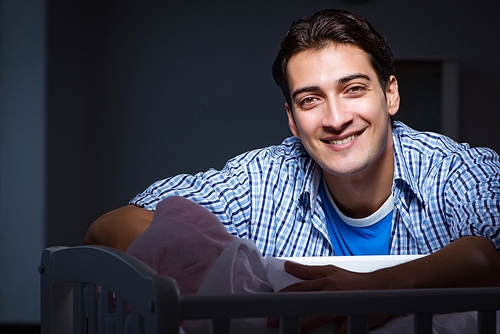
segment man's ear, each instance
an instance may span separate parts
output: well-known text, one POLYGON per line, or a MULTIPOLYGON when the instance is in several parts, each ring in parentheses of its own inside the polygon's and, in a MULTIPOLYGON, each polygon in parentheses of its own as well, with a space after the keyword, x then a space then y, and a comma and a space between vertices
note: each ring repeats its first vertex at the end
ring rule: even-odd
POLYGON ((388 83, 386 91, 386 96, 388 108, 388 111, 389 115, 393 116, 394 115, 398 112, 400 104, 400 99, 397 80, 395 76, 391 76, 388 83))
POLYGON ((287 114, 289 127, 293 135, 299 139, 300 139, 300 135, 296 125, 293 113, 293 111, 288 104, 289 103, 285 103, 285 106, 287 114))

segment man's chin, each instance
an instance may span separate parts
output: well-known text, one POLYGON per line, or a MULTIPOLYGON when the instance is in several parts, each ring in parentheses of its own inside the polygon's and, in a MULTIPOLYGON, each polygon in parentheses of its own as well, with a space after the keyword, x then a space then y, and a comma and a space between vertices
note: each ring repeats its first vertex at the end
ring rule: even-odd
POLYGON ((359 161, 347 160, 342 160, 330 164, 329 166, 322 166, 323 172, 333 176, 340 177, 350 177, 358 175, 364 171, 369 166, 365 163, 360 163, 359 161))

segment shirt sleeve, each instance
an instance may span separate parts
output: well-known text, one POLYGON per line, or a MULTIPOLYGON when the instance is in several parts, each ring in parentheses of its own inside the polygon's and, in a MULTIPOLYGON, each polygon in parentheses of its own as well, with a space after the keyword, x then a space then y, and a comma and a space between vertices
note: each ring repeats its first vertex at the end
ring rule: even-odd
POLYGON ((220 221, 224 224, 228 232, 240 238, 246 238, 248 233, 245 222, 250 221, 251 211, 251 197, 249 193, 248 178, 245 169, 237 159, 232 159, 221 171, 211 170, 193 175, 183 174, 155 182, 144 191, 133 198, 129 203, 141 207, 154 211, 158 203, 165 198, 172 196, 181 196, 199 204, 215 214, 220 221))
POLYGON ((457 239, 464 236, 480 236, 488 238, 500 253, 500 164, 498 155, 493 151, 486 149, 470 149, 466 154, 456 161, 456 166, 447 182, 445 195, 447 220, 450 224, 452 238, 457 239))

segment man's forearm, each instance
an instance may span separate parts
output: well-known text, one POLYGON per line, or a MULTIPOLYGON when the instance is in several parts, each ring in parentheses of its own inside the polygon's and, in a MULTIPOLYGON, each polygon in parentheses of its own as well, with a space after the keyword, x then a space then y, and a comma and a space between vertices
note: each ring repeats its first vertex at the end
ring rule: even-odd
POLYGON ((500 286, 500 256, 492 243, 486 238, 474 236, 467 236, 456 240, 440 250, 423 258, 405 263, 395 267, 383 269, 376 273, 379 277, 378 281, 386 281, 389 288, 434 288, 457 287, 494 286, 500 286))
POLYGON ((91 225, 86 234, 84 240, 84 244, 89 245, 102 245, 112 247, 124 251, 126 251, 130 244, 143 232, 148 228, 152 221, 154 212, 132 205, 128 205, 107 213, 100 217, 91 225))
POLYGON ((469 236, 458 239, 437 252, 416 260, 407 262, 396 266, 378 270, 370 273, 355 273, 331 265, 323 266, 307 266, 291 262, 285 262, 285 270, 291 274, 305 280, 287 287, 282 291, 338 291, 361 290, 400 289, 425 288, 465 287, 492 286, 500 286, 500 256, 491 242, 485 238, 473 236, 469 236))

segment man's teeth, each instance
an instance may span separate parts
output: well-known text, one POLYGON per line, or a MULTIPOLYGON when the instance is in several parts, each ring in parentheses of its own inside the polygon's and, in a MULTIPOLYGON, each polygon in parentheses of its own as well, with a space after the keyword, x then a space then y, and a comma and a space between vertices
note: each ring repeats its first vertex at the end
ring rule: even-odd
POLYGON ((358 134, 354 134, 350 136, 340 140, 333 140, 329 141, 330 144, 337 145, 343 144, 348 142, 354 139, 360 135, 358 134))

